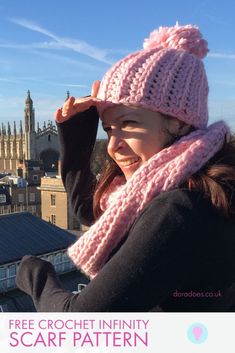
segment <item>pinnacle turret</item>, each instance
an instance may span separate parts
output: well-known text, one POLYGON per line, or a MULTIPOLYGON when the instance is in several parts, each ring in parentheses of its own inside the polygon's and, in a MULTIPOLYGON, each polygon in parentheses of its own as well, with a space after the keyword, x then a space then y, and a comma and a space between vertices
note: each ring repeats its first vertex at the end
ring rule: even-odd
POLYGON ((11 136, 11 129, 9 121, 7 124, 8 128, 7 129, 8 136, 11 136))
POLYGON ((4 124, 2 122, 2 134, 5 135, 6 135, 6 129, 4 124))
POLYGON ((23 133, 22 120, 20 120, 20 133, 22 136, 23 133))
POLYGON ((33 103, 30 95, 30 90, 28 90, 27 93, 27 97, 25 103, 28 104, 33 103))

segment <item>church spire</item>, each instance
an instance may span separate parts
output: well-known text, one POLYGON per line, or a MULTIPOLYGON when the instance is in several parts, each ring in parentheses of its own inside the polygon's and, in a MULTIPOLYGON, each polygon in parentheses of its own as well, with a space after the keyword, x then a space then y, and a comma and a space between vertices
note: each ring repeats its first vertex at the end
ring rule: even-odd
POLYGON ((33 102, 30 96, 30 90, 28 89, 27 93, 27 97, 25 103, 32 103, 33 102))
POLYGON ((11 136, 11 129, 10 124, 8 121, 8 126, 7 130, 8 136, 11 136))
POLYGON ((17 133, 16 128, 16 122, 14 120, 14 135, 16 136, 17 133))
POLYGON ((20 134, 22 135, 23 134, 22 121, 21 119, 20 121, 20 134))
POLYGON ((35 112, 33 106, 33 102, 30 95, 30 91, 28 89, 27 93, 27 97, 25 101, 25 132, 33 133, 35 130, 35 112))
POLYGON ((30 95, 30 91, 28 89, 27 95, 26 102, 25 100, 24 120, 25 143, 25 159, 28 160, 33 159, 33 157, 32 137, 35 132, 35 114, 33 106, 33 102, 30 95))
POLYGON ((2 134, 5 135, 6 135, 6 131, 5 126, 2 122, 2 134))

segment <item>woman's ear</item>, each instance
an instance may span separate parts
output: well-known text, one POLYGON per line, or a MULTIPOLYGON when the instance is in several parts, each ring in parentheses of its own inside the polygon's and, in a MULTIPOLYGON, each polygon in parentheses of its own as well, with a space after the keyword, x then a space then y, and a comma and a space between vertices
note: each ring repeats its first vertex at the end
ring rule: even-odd
POLYGON ((182 124, 180 127, 179 131, 179 135, 182 136, 187 135, 190 131, 192 128, 192 126, 187 124, 183 122, 181 122, 182 124))
POLYGON ((168 130, 170 134, 176 136, 180 137, 186 135, 191 129, 191 125, 189 125, 181 121, 176 118, 170 118, 168 121, 168 130))

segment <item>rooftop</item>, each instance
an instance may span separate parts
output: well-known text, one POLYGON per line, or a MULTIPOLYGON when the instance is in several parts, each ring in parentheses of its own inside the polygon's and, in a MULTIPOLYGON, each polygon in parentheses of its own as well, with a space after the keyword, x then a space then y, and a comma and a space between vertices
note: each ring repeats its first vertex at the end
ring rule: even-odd
POLYGON ((27 212, 21 212, 5 215, 0 215, 0 265, 21 260, 22 257, 27 254, 35 255, 39 255, 48 253, 67 248, 76 241, 77 237, 74 235, 31 214, 27 212))

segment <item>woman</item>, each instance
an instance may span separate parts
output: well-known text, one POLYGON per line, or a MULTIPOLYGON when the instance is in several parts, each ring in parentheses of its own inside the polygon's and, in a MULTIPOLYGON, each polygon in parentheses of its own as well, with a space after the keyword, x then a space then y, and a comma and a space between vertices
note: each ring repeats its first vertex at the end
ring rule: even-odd
POLYGON ((64 290, 58 280, 52 265, 34 257, 27 257, 23 259, 17 278, 18 286, 32 296, 37 310, 44 311, 235 311, 235 224, 234 220, 235 144, 225 123, 220 121, 208 127, 208 108, 207 104, 208 86, 202 59, 208 52, 207 43, 201 36, 198 28, 190 25, 182 26, 177 25, 173 27, 160 28, 152 33, 144 44, 144 50, 129 55, 113 66, 107 73, 100 84, 95 82, 91 96, 75 100, 72 96, 56 114, 61 143, 62 177, 76 214, 92 226, 68 251, 73 262, 92 280, 80 294, 72 294, 64 290), (95 141, 99 115, 108 137, 107 151, 111 159, 97 185, 88 163, 95 141))

